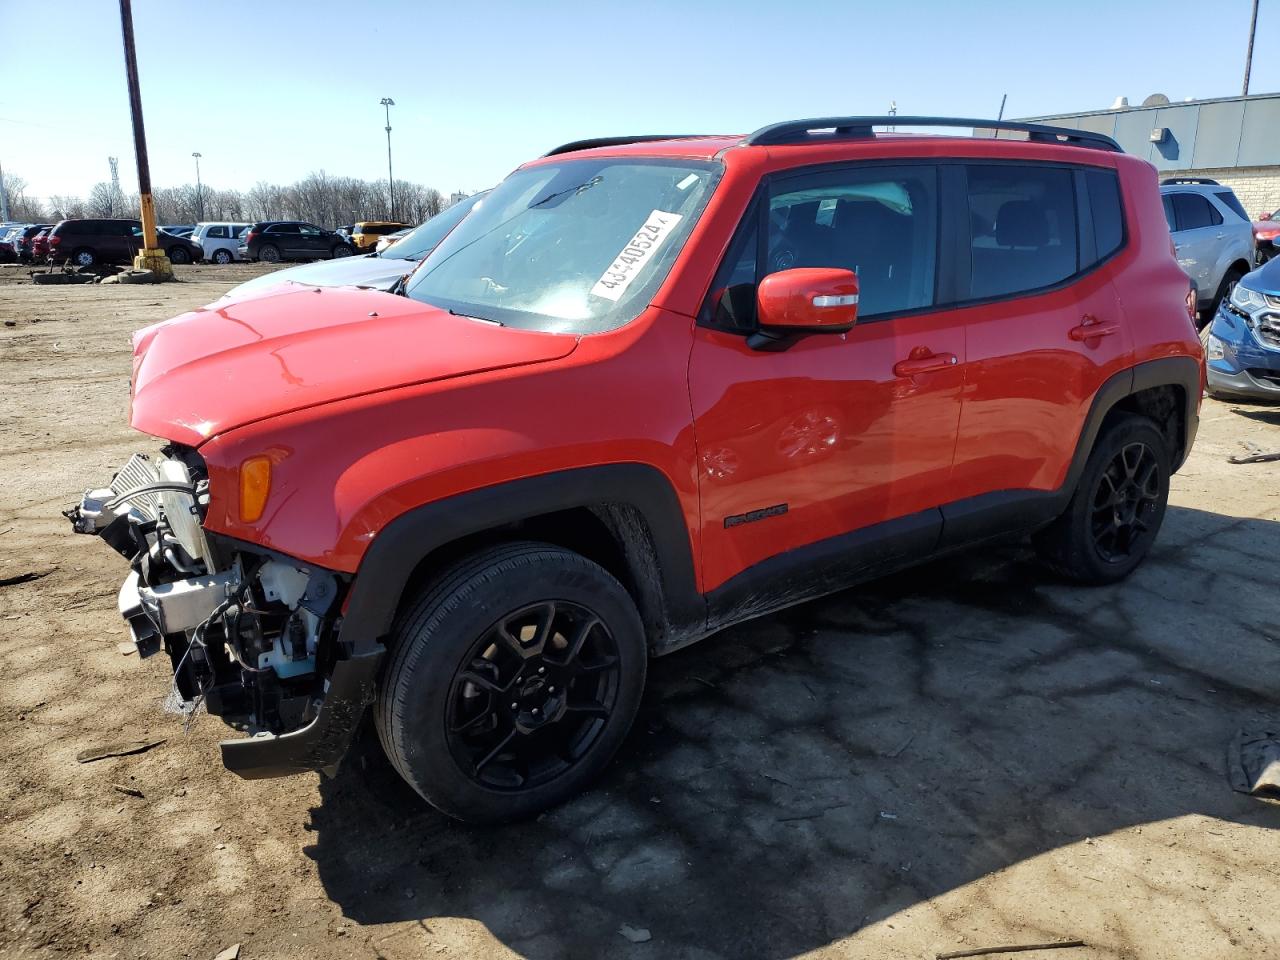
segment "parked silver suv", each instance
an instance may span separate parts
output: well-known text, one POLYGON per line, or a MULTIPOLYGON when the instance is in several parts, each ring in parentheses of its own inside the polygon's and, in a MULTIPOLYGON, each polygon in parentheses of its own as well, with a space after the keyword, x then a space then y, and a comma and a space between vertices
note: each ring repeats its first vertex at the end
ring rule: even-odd
POLYGON ((1252 223, 1232 190, 1211 179, 1201 178, 1163 179, 1161 186, 1165 214, 1174 243, 1178 262, 1195 286, 1201 319, 1206 322, 1212 318, 1220 302, 1229 295, 1236 282, 1250 270, 1254 255, 1252 223))

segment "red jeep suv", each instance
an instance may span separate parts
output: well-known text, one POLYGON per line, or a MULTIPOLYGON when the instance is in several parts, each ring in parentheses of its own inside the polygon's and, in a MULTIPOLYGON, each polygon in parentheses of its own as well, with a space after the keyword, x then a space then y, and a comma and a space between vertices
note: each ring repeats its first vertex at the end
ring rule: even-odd
POLYGON ((524 816, 575 793, 605 766, 626 735, 641 698, 648 660, 739 622, 992 538, 1028 535, 1055 572, 1086 584, 1110 583, 1128 575, 1150 550, 1165 512, 1171 474, 1185 461, 1197 428, 1203 359, 1152 166, 1096 133, 993 121, 844 117, 780 123, 744 136, 614 138, 568 144, 514 171, 391 293, 345 288, 281 290, 179 316, 135 335, 131 424, 167 443, 158 457, 138 456, 68 513, 77 531, 97 533, 132 561, 118 604, 142 653, 167 651, 181 696, 253 734, 223 743, 224 764, 246 778, 334 768, 369 705, 387 757, 421 796, 453 817, 480 822, 524 816), (979 127, 1002 137, 875 133, 888 122, 901 126, 979 127))

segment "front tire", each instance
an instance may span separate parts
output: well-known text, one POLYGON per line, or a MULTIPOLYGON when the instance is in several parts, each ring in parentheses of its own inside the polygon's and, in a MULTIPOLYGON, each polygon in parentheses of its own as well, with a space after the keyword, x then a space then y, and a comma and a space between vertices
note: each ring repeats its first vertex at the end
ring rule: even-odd
POLYGON ((351 246, 344 244, 336 244, 331 251, 331 258, 335 259, 352 256, 355 252, 351 246))
POLYGON ((1221 305, 1231 294, 1235 286, 1244 277, 1245 272, 1236 267, 1227 271, 1214 298, 1213 302, 1209 308, 1201 317, 1206 326, 1211 323, 1221 305))
POLYGON ((191 254, 185 248, 175 246, 168 251, 168 257, 171 263, 177 265, 182 265, 191 264, 192 260, 191 254))
POLYGON ((1144 559, 1156 537, 1166 511, 1169 491, 1170 457, 1165 438, 1150 419, 1136 414, 1125 414, 1114 420, 1095 444, 1067 510, 1032 540, 1043 561, 1058 574, 1081 583, 1098 585, 1116 582, 1128 576, 1144 559))
POLYGON ((575 795, 602 771, 624 740, 639 707, 648 662, 644 629, 634 604, 623 586, 600 566, 576 553, 548 544, 517 543, 484 550, 445 571, 397 623, 391 657, 379 685, 374 718, 385 752, 405 780, 434 807, 459 820, 483 823, 525 818, 575 795))

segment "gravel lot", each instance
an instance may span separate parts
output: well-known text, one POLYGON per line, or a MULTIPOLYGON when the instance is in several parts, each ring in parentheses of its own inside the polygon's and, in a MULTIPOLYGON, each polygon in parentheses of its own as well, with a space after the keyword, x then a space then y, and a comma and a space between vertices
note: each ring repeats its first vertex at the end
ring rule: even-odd
POLYGON ((1016 545, 966 555, 739 627, 654 663, 645 707, 627 746, 596 789, 531 823, 495 829, 464 829, 427 810, 366 743, 333 781, 313 776, 245 783, 222 771, 216 755, 221 722, 201 716, 189 732, 163 708, 167 662, 119 653, 126 633, 114 607, 125 564, 100 541, 71 535, 59 511, 150 442, 127 429, 128 332, 211 300, 259 267, 178 267, 179 283, 157 286, 33 287, 19 268, 0 268, 0 865, 0 956, 209 957, 238 942, 243 958, 413 957, 914 958, 993 944, 1081 938, 1088 947, 1026 956, 1057 958, 1218 958, 1280 956, 1280 806, 1231 793, 1224 776, 1224 752, 1236 729, 1279 728, 1274 692, 1280 675, 1280 464, 1228 465, 1228 455, 1280 448, 1280 409, 1206 402, 1195 454, 1173 484, 1172 503, 1155 554, 1126 584, 1085 590, 1054 582, 1016 545), (155 738, 166 742, 144 754, 79 764, 75 754, 97 744, 155 738), (621 926, 648 930, 649 942, 631 943, 621 926))

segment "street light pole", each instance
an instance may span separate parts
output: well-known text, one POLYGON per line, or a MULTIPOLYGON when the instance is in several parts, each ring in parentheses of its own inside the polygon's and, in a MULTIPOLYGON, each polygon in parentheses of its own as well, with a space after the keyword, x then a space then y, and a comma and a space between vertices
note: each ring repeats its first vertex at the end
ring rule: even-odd
POLYGON ((198 220, 202 222, 204 219, 204 213, 203 200, 199 161, 202 156, 201 152, 193 152, 192 156, 195 160, 197 183, 198 220))
POLYGON ((384 106, 386 117, 386 124, 385 129, 387 137, 388 169, 389 193, 389 220, 395 220, 394 193, 394 180, 392 170, 391 129, 389 114, 389 107, 395 105, 394 99, 383 97, 379 103, 384 106))
POLYGON ((1259 4, 1259 0, 1253 0, 1251 22, 1247 51, 1242 96, 1249 96, 1250 76, 1256 30, 1256 26, 1259 4))

